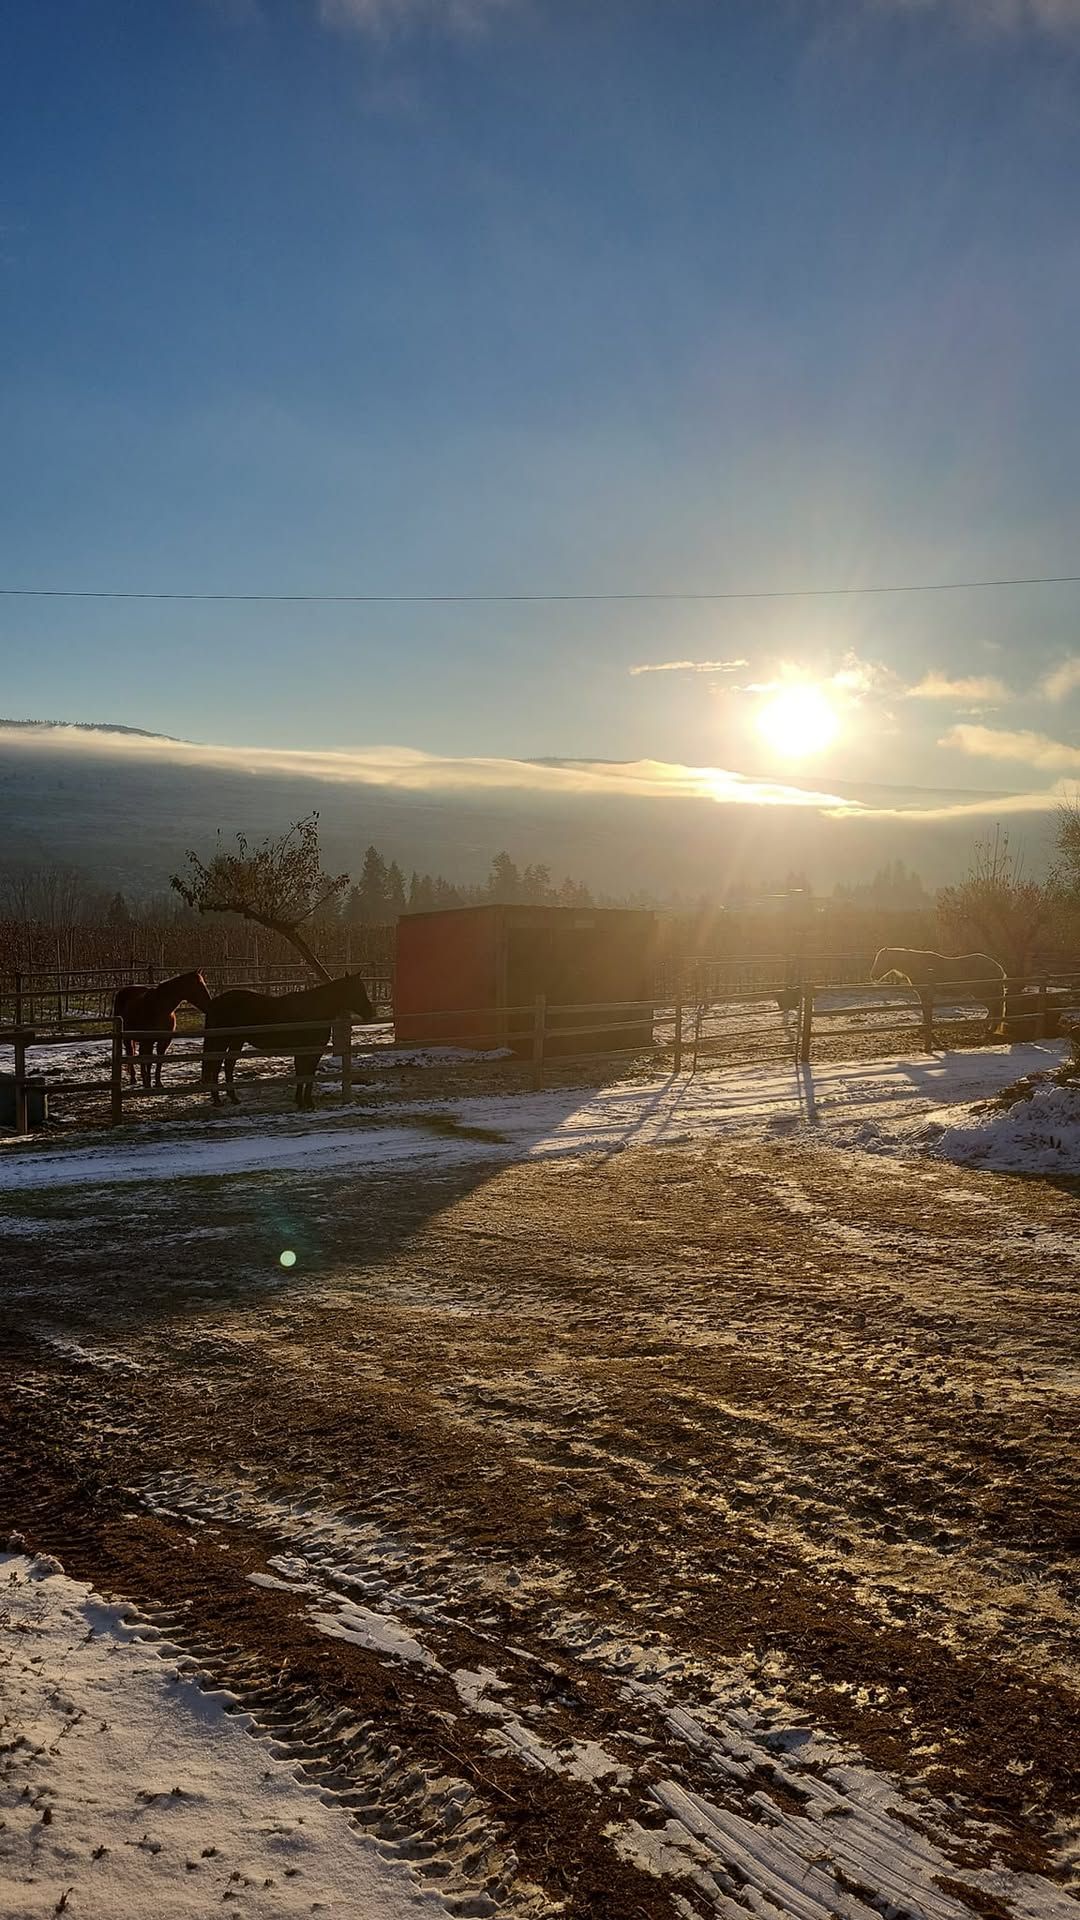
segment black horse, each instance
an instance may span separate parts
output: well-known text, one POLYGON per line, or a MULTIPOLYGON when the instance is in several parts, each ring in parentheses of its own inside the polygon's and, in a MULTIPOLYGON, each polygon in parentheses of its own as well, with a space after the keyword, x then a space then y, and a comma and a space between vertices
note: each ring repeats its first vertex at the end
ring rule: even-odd
POLYGON ((213 998, 206 1013, 202 1065, 202 1085, 210 1091, 215 1106, 220 1105, 218 1075, 224 1066, 226 1093, 233 1104, 239 1104, 233 1082, 235 1061, 246 1043, 262 1054, 294 1056, 297 1107, 305 1111, 314 1108, 314 1083, 318 1065, 330 1042, 332 1022, 336 1016, 349 1013, 364 1021, 374 1020, 374 1009, 359 975, 346 976, 309 989, 274 996, 245 989, 229 990, 213 998), (272 1029, 283 1029, 278 1037, 272 1029))

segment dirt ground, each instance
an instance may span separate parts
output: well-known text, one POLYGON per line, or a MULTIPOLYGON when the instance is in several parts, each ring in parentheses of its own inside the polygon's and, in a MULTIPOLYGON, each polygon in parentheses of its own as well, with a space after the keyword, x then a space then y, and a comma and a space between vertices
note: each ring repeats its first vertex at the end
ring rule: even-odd
POLYGON ((20 1196, 1 1249, 0 1533, 16 1528, 108 1595, 136 1603, 214 1680, 228 1684, 363 1829, 406 1858, 457 1914, 660 1916, 1068 1915, 1080 1880, 1080 1647, 1075 1577, 1080 1536, 1078 1191, 812 1144, 731 1138, 705 1150, 638 1150, 537 1163, 431 1161, 430 1169, 189 1179, 165 1188, 59 1188, 20 1196))

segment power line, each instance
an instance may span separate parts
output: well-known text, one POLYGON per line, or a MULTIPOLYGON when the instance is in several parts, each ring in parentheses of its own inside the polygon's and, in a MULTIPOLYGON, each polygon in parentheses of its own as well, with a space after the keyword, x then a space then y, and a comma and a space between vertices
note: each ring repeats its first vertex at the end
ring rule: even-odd
POLYGON ((1035 576, 811 588, 779 588, 699 592, 679 590, 603 592, 425 593, 352 594, 259 592, 179 592, 143 590, 0 586, 0 598, 199 603, 252 603, 354 605, 490 605, 614 603, 711 603, 935 593, 1080 584, 1079 575, 1035 576))

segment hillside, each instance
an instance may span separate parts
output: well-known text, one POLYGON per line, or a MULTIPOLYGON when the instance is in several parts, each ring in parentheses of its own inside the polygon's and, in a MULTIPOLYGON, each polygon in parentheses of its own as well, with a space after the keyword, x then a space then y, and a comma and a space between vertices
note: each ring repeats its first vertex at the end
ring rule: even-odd
POLYGON ((809 807, 730 805, 710 799, 604 793, 487 786, 480 790, 436 789, 276 770, 236 752, 232 764, 213 763, 189 747, 186 761, 167 738, 140 730, 96 725, 72 731, 52 723, 0 722, 0 803, 5 829, 0 865, 8 868, 46 861, 70 863, 134 896, 161 890, 187 847, 209 845, 218 830, 262 835, 318 807, 328 864, 356 869, 365 844, 373 840, 405 869, 436 870, 465 883, 483 879, 493 853, 504 846, 520 863, 543 860, 559 875, 569 871, 600 894, 646 892, 661 900, 718 891, 729 885, 761 886, 795 868, 805 869, 818 889, 865 876, 887 859, 902 856, 933 882, 953 875, 986 816, 967 815, 955 820, 904 819, 902 809, 918 797, 886 788, 858 795, 864 807, 881 811, 837 819, 809 807))

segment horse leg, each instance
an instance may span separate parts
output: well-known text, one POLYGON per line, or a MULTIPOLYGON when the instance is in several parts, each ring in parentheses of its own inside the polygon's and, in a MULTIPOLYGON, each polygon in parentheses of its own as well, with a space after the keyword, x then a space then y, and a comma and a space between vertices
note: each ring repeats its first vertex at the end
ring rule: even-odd
POLYGON ((319 1055, 297 1055, 294 1060, 296 1083, 296 1107, 305 1111, 314 1110, 315 1105, 314 1090, 314 1081, 319 1055))
POLYGON ((166 1037, 156 1042, 156 1061, 154 1085, 157 1091, 162 1091, 162 1071, 164 1057, 170 1043, 170 1038, 166 1037))
POLYGON ((222 1052, 217 1048, 212 1048, 205 1038, 204 1043, 201 1070, 202 1086, 210 1092, 213 1105, 218 1108, 221 1104, 218 1080, 223 1062, 222 1052))
POLYGON ((924 987, 917 990, 921 1008, 924 1038, 927 1051, 932 1051, 934 1042, 933 1027, 934 994, 932 987, 924 987))
POLYGON ((232 1104, 240 1104, 234 1085, 234 1069, 239 1050, 229 1047, 226 1051, 224 1058, 224 1071, 227 1097, 232 1104))
POLYGON ((127 1077, 130 1084, 134 1084, 136 1080, 135 1059, 136 1043, 125 1036, 123 1043, 123 1048, 126 1064, 127 1077))
POLYGON ((149 1091, 151 1086, 151 1073, 154 1045, 154 1040, 139 1040, 139 1063, 143 1089, 149 1091))

